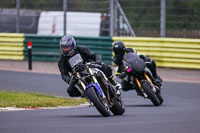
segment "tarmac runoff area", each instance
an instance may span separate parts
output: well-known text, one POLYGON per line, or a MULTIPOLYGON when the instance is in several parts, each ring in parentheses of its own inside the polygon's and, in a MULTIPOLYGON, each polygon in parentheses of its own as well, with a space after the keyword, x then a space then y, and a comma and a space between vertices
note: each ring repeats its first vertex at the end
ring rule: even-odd
MULTIPOLYGON (((0 60, 0 70, 14 71, 23 72, 41 73, 52 74, 60 74, 57 64, 57 62, 33 62, 32 67, 33 68, 32 70, 28 70, 28 62, 26 61, 16 61, 4 60, 0 60)), ((200 70, 188 69, 184 69, 166 68, 157 68, 158 74, 165 82, 181 82, 196 83, 200 83, 200 70)), ((80 107, 84 107, 89 106, 89 103, 86 103, 81 105, 75 106, 50 107, 46 107, 30 108, 32 107, 22 108, 11 107, 5 108, 0 108, 0 111, 12 111, 29 110, 48 109, 75 108, 80 107)))
MULTIPOLYGON (((43 73, 56 74, 60 74, 57 62, 33 62, 32 65, 33 70, 28 70, 28 62, 26 61, 16 61, 4 60, 0 60, 0 70, 16 71, 23 72, 43 73)), ((157 68, 157 72, 163 80, 163 81, 170 82, 183 82, 196 83, 200 83, 200 70, 198 69, 186 69, 168 68, 157 68)))

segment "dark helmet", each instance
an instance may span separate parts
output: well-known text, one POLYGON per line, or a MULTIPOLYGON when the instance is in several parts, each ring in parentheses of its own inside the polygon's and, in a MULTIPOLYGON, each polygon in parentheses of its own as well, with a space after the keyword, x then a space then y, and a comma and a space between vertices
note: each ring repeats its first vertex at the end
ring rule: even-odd
POLYGON ((125 53, 126 48, 124 43, 122 41, 119 41, 115 42, 113 46, 113 50, 115 54, 115 55, 120 57, 124 55, 125 53))
POLYGON ((61 51, 64 56, 72 56, 75 52, 76 46, 76 42, 74 38, 75 37, 69 36, 63 36, 60 41, 60 47, 61 51))

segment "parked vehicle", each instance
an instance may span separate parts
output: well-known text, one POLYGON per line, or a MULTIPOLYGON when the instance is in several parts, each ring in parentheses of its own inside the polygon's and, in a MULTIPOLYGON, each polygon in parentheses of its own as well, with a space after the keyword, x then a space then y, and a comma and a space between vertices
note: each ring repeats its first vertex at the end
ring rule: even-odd
POLYGON ((79 91, 83 97, 87 99, 91 105, 95 106, 101 115, 106 117, 110 115, 110 111, 115 115, 122 115, 125 111, 124 105, 120 95, 116 95, 114 88, 109 81, 103 72, 96 68, 90 67, 93 65, 94 67, 95 63, 83 63, 82 56, 81 58, 80 54, 77 54, 75 55, 69 59, 69 63, 72 69, 72 76, 73 76, 72 80, 77 80, 77 84, 75 86, 79 91))
MULTIPOLYGON (((67 16, 66 23, 66 34, 76 36, 82 36, 95 37, 99 37, 100 33, 101 15, 101 13, 83 12, 75 12, 67 11, 66 18, 67 16)), ((40 14, 40 15, 38 23, 38 33, 36 34, 43 35, 63 35, 64 33, 64 12, 62 11, 42 11, 40 14)))

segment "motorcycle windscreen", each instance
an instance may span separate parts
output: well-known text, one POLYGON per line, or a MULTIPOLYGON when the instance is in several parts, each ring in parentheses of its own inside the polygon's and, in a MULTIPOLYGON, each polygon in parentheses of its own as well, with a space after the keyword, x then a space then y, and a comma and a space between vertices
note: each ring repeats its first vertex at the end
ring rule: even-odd
POLYGON ((124 61, 130 65, 132 70, 135 71, 139 71, 137 72, 142 71, 143 71, 146 66, 146 64, 143 59, 140 58, 138 54, 131 52, 125 55, 124 56, 124 61))
POLYGON ((68 60, 69 63, 71 67, 72 68, 78 64, 82 62, 83 62, 83 60, 81 56, 79 55, 81 54, 77 54, 75 55, 68 60))

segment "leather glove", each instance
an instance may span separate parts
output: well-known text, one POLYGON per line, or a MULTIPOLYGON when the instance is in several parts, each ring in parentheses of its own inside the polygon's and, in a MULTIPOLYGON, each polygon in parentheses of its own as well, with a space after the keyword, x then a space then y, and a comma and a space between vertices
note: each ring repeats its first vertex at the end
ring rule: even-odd
POLYGON ((119 74, 116 74, 116 78, 117 77, 121 79, 125 78, 126 77, 126 73, 124 72, 123 72, 119 74))

